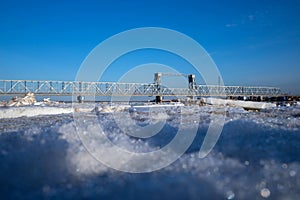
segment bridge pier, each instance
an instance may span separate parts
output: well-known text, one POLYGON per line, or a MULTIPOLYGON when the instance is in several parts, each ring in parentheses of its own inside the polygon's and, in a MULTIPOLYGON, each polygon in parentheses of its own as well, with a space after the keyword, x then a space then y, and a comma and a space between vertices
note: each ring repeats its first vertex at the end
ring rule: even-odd
POLYGON ((157 104, 162 102, 162 96, 156 96, 155 100, 155 104, 156 102, 157 104))
POLYGON ((81 95, 77 96, 77 99, 79 103, 83 103, 84 101, 84 96, 79 96, 81 95))

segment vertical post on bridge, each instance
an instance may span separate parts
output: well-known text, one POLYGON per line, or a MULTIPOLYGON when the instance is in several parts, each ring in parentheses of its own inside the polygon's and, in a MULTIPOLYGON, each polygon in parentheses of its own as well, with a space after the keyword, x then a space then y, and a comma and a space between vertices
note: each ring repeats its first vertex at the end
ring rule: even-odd
POLYGON ((189 74, 188 77, 188 86, 190 95, 189 98, 194 99, 193 92, 194 94, 195 84, 195 75, 193 74, 189 74))
POLYGON ((157 103, 161 103, 162 101, 162 96, 157 94, 161 93, 160 92, 161 86, 160 88, 161 83, 161 79, 162 73, 155 73, 154 76, 154 83, 156 88, 155 89, 156 96, 155 101, 157 103))
POLYGON ((195 75, 193 74, 189 74, 188 77, 188 82, 189 86, 188 84, 189 89, 194 89, 195 83, 195 75))

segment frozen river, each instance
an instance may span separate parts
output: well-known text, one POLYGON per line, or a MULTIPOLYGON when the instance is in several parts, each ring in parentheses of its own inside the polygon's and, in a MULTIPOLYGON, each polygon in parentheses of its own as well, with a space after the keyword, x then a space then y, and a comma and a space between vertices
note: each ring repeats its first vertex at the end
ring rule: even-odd
POLYGON ((69 105, 53 107, 40 106, 5 108, 0 108, 0 172, 0 193, 1 199, 250 199, 289 199, 294 200, 300 198, 300 106, 267 108, 257 112, 250 112, 238 107, 228 107, 226 112, 219 112, 220 107, 208 106, 197 107, 190 106, 172 107, 156 109, 150 114, 138 108, 107 109, 100 104, 95 113, 85 111, 79 113, 84 122, 82 126, 87 126, 89 131, 95 132, 99 131, 93 120, 96 118, 97 122, 103 127, 103 131, 112 142, 122 148, 136 152, 146 152, 159 149, 170 142, 176 134, 181 119, 182 109, 186 115, 183 129, 198 126, 197 134, 192 144, 188 149, 177 161, 162 169, 148 173, 126 173, 109 168, 95 160, 87 151, 76 134, 76 125, 72 111, 69 105), (211 152, 203 159, 198 157, 200 148, 211 120, 211 113, 225 116, 225 122, 221 136, 211 152), (122 115, 127 112, 140 128, 154 122, 165 121, 164 126, 155 136, 143 139, 134 137, 127 134, 132 130, 132 124, 122 115), (116 119, 118 115, 121 120, 123 130, 119 129, 116 119))

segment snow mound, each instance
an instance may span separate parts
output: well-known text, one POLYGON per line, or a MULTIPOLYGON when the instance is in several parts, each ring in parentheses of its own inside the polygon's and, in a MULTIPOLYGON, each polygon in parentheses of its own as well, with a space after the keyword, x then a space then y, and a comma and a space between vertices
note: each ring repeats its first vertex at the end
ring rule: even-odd
POLYGON ((276 107, 276 105, 275 103, 259 102, 248 101, 232 100, 225 99, 211 98, 205 98, 203 99, 204 103, 212 105, 232 106, 241 107, 251 109, 262 109, 276 107))
POLYGON ((71 107, 67 108, 58 107, 42 106, 28 106, 24 107, 12 107, 6 108, 4 107, 0 108, 0 119, 9 118, 27 117, 31 117, 41 115, 54 115, 72 113, 73 111, 73 109, 71 107))
POLYGON ((12 106, 19 106, 34 105, 32 104, 36 103, 36 99, 35 98, 34 93, 28 93, 26 94, 22 97, 14 97, 5 105, 9 107, 12 106))

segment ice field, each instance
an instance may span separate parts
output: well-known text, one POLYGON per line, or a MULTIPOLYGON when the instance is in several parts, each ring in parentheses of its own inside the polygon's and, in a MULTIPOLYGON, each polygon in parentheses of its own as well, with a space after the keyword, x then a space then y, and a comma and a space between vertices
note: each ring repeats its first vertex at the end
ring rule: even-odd
MULTIPOLYGON (((267 107, 258 112, 249 112, 237 106, 227 106, 225 111, 223 106, 172 106, 150 109, 143 107, 137 107, 115 105, 111 107, 99 103, 92 112, 89 105, 76 110, 75 115, 83 119, 81 124, 75 124, 72 105, 66 104, 52 106, 42 105, 18 107, 0 108, 0 199, 250 199, 270 199, 291 200, 300 199, 300 106, 267 107), (91 132, 99 133, 98 125, 102 127, 104 133, 111 142, 121 148, 137 153, 154 151, 168 144, 175 136, 180 127, 187 131, 192 127, 198 128, 196 136, 188 150, 176 161, 163 169, 148 173, 127 173, 118 171, 105 166, 92 157, 82 144, 76 132, 78 126, 91 132), (199 158, 199 150, 212 119, 211 115, 225 117, 225 122, 221 136, 211 152, 203 159, 199 158), (133 121, 140 127, 163 121, 164 125, 155 136, 147 138, 137 138, 127 134, 133 131, 133 121), (131 120, 124 118, 124 113, 128 114, 131 120), (185 120, 182 122, 182 114, 185 120)), ((112 160, 123 160, 117 155, 110 155, 112 160)), ((91 137, 88 142, 95 145, 100 145, 91 137)))

